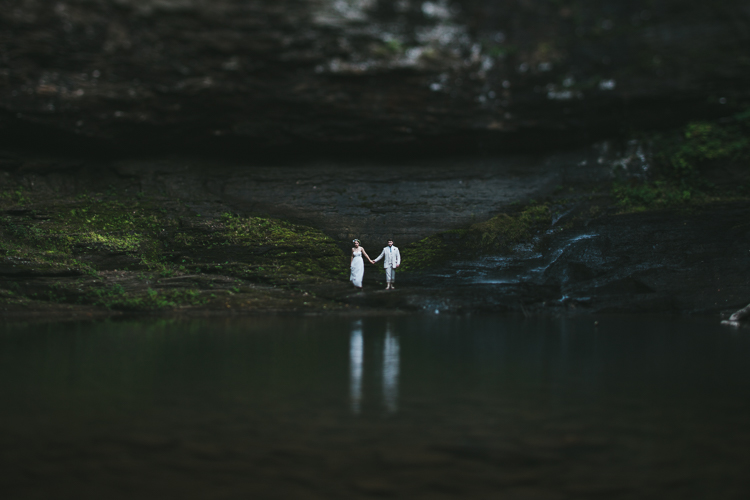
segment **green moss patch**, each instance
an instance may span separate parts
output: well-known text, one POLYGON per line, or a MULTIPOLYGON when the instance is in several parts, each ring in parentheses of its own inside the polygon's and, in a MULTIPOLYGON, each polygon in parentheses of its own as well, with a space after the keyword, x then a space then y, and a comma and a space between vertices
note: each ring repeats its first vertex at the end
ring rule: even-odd
POLYGON ((348 273, 348 260, 334 240, 312 228, 275 219, 235 215, 226 211, 213 214, 199 214, 183 204, 166 200, 119 200, 101 196, 51 200, 24 200, 23 206, 13 190, 13 196, 2 199, 10 204, 0 219, 0 275, 0 289, 9 292, 3 302, 16 301, 27 295, 31 300, 93 305, 115 310, 148 310, 205 305, 215 299, 219 289, 230 294, 246 280, 285 287, 339 280, 348 273), (77 275, 91 277, 83 282, 60 286, 23 283, 23 277, 31 279, 77 275), (193 277, 204 283, 206 290, 189 285, 175 285, 167 280, 193 277), (104 280, 96 279, 105 272, 118 275, 104 280), (222 283, 214 291, 211 281, 217 279, 222 283))
POLYGON ((721 161, 733 163, 750 161, 750 109, 722 122, 692 122, 675 134, 657 137, 655 158, 659 172, 663 176, 682 181, 694 181, 717 161, 721 161))
POLYGON ((707 199, 705 194, 685 186, 676 185, 665 181, 656 181, 649 183, 637 183, 633 184, 615 183, 612 189, 612 194, 621 208, 631 211, 638 211, 679 206, 692 202, 707 199))
POLYGON ((473 224, 465 229, 451 230, 433 235, 407 247, 403 250, 404 270, 417 270, 440 265, 451 259, 466 257, 474 257, 484 254, 500 254, 510 252, 515 245, 530 242, 539 231, 549 226, 551 219, 549 207, 545 204, 533 204, 521 211, 510 215, 503 213, 483 222, 473 224))
POLYGON ((514 245, 529 241, 537 230, 548 225, 552 219, 547 205, 533 205, 514 215, 500 214, 487 221, 472 225, 468 231, 479 236, 479 249, 484 252, 501 251, 507 251, 514 245))
POLYGON ((612 195, 618 205, 629 212, 663 208, 671 208, 747 196, 750 192, 750 168, 750 109, 724 120, 709 122, 693 122, 678 130, 667 133, 657 134, 645 138, 653 147, 653 167, 649 181, 617 181, 613 184, 612 195), (727 177, 720 187, 715 184, 718 170, 727 177))
POLYGON ((281 220, 224 213, 212 222, 210 232, 201 227, 175 232, 170 248, 181 266, 199 272, 217 273, 275 283, 309 282, 321 279, 336 279, 346 274, 348 267, 346 257, 333 239, 315 229, 281 220))

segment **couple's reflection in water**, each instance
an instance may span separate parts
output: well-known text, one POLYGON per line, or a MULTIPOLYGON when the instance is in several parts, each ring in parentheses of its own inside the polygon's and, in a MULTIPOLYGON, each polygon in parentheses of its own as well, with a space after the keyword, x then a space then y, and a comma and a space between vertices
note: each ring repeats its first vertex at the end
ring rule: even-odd
MULTIPOLYGON (((385 335, 381 347, 378 342, 374 343, 377 350, 382 350, 382 368, 381 379, 383 405, 387 413, 395 413, 398 409, 398 393, 400 366, 400 346, 398 337, 394 333, 390 322, 386 324, 385 335)), ((353 324, 350 336, 350 405, 352 413, 359 414, 362 410, 365 343, 362 323, 360 319, 353 324)))

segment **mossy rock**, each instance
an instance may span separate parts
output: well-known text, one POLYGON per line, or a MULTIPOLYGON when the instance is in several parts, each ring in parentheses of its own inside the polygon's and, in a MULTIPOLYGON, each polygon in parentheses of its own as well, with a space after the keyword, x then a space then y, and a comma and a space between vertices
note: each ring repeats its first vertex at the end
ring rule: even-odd
POLYGON ((648 180, 620 179, 613 184, 612 195, 618 205, 625 211, 639 211, 664 208, 676 208, 715 201, 747 197, 750 193, 750 169, 746 168, 750 161, 750 109, 729 118, 715 121, 691 122, 684 127, 670 132, 647 136, 643 139, 652 146, 653 167, 648 180))
POLYGON ((515 214, 501 213, 486 221, 473 224, 467 228, 447 231, 430 236, 414 244, 410 245, 402 251, 404 271, 413 271, 443 265, 451 259, 467 257, 471 258, 486 254, 509 253, 515 245, 531 241, 538 231, 548 226, 552 220, 549 208, 546 204, 534 204, 515 214))

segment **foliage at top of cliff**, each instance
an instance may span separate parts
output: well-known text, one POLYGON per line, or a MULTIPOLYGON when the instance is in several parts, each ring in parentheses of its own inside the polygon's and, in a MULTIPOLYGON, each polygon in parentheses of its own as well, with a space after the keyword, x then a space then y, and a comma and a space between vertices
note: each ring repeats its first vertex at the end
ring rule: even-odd
POLYGON ((716 122, 703 121, 690 123, 678 134, 658 139, 658 151, 655 158, 662 168, 665 175, 672 176, 681 180, 692 180, 700 174, 701 170, 705 171, 720 162, 731 163, 745 162, 750 160, 750 109, 749 109, 730 118, 716 122))
POLYGON ((653 170, 650 181, 639 182, 632 180, 615 182, 613 194, 621 206, 628 208, 643 208, 677 206, 688 203, 749 196, 750 190, 750 108, 735 115, 718 120, 692 122, 681 128, 670 132, 657 134, 651 137, 653 153, 653 170))

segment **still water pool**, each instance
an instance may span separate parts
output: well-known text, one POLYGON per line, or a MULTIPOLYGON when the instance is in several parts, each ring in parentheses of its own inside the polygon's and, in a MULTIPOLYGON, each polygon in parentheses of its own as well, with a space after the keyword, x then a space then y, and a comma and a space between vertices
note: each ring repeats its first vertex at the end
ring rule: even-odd
POLYGON ((253 318, 238 320, 142 321, 0 327, 0 497, 7 499, 209 499, 498 498, 509 499, 748 498, 750 493, 750 333, 723 328, 712 320, 618 317, 567 319, 527 319, 503 316, 446 317, 404 316, 356 318, 253 318))

